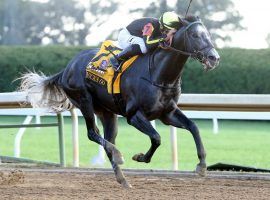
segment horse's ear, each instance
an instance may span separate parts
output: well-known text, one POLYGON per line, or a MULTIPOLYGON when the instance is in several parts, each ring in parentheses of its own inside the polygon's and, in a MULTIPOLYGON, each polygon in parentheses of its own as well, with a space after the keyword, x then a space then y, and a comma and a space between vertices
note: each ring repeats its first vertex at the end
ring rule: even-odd
POLYGON ((179 19, 181 26, 186 26, 190 23, 188 21, 180 17, 179 18, 179 19))
POLYGON ((200 21, 201 23, 201 18, 198 16, 196 16, 197 21, 200 21))

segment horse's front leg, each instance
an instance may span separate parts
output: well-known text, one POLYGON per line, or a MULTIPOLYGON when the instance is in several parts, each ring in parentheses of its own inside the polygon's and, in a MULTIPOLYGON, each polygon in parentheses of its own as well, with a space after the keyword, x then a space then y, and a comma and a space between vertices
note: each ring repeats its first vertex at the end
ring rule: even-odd
POLYGON ((132 159, 136 161, 141 162, 149 163, 154 153, 159 146, 161 141, 160 136, 157 131, 153 128, 151 124, 140 111, 137 111, 127 122, 136 128, 140 131, 149 136, 151 141, 151 146, 147 153, 145 154, 141 153, 134 155, 132 159))
POLYGON ((197 166, 196 171, 199 175, 204 176, 206 175, 206 164, 205 160, 206 156, 205 150, 202 142, 201 139, 198 128, 197 127, 194 122, 189 119, 181 112, 179 108, 175 108, 170 112, 164 115, 161 119, 161 121, 165 124, 174 126, 179 128, 183 128, 189 131, 192 135, 194 139, 196 146, 197 150, 197 154, 200 161, 198 165, 197 166))

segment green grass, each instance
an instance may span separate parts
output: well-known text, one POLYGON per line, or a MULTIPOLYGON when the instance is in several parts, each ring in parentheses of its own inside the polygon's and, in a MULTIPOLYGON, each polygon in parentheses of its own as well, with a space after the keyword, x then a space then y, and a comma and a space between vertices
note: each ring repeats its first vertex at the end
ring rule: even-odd
MULTIPOLYGON (((259 168, 270 168, 270 135, 269 131, 270 123, 266 121, 237 121, 219 120, 219 134, 212 134, 212 120, 195 120, 201 132, 201 136, 207 153, 207 164, 209 165, 221 162, 258 167, 259 168)), ((124 168, 171 169, 171 158, 170 131, 169 127, 162 125, 159 121, 157 124, 157 129, 160 134, 162 139, 162 143, 149 164, 135 162, 131 158, 134 154, 147 151, 150 146, 150 141, 148 137, 127 124, 125 119, 119 119, 119 131, 116 143, 117 147, 122 153, 125 159, 124 168)), ((58 136, 56 127, 44 128, 39 129, 33 128, 28 128, 23 136, 21 150, 21 156, 30 159, 59 162, 58 151, 58 136)), ((193 170, 198 162, 195 146, 192 136, 186 130, 178 129, 178 148, 179 166, 181 170, 193 170)), ((83 119, 81 118, 79 122, 80 166, 89 167, 91 160, 98 152, 98 146, 94 143, 88 140, 83 119)), ((0 129, 0 155, 13 156, 14 140, 15 136, 18 129, 0 129)), ((68 165, 72 166, 72 150, 71 127, 71 122, 69 118, 65 118, 65 125, 64 129, 65 133, 66 160, 68 165)), ((2 116, 0 119, 0 124, 22 123, 25 117, 6 117, 2 116)), ((54 117, 43 117, 41 122, 52 122, 57 120, 54 117)), ((105 167, 111 167, 107 159, 107 161, 105 167)), ((101 131, 103 129, 99 126, 101 131)))

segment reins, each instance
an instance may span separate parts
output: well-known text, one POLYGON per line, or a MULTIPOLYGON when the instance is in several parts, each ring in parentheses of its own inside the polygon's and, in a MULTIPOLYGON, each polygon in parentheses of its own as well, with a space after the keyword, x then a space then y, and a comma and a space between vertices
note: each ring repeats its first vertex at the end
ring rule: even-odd
POLYGON ((196 53, 187 52, 182 50, 177 49, 171 46, 164 44, 163 45, 159 45, 159 47, 165 50, 167 50, 174 51, 183 55, 190 56, 194 56, 196 53))
MULTIPOLYGON (((211 45, 207 46, 197 51, 189 52, 190 51, 180 50, 175 48, 171 46, 166 44, 167 43, 162 43, 158 46, 161 48, 165 50, 173 51, 186 56, 189 56, 200 61, 204 61, 206 58, 204 52, 203 54, 203 50, 208 49, 209 52, 212 48, 215 48, 211 45)), ((199 24, 203 25, 201 21, 195 21, 188 24, 188 25, 183 27, 182 30, 180 29, 178 34, 185 34, 184 37, 184 44, 186 43, 186 37, 187 37, 188 43, 190 43, 189 39, 186 35, 187 32, 186 32, 191 26, 195 24, 199 24)), ((183 46, 187 47, 186 46, 186 45, 183 46)))
MULTIPOLYGON (((182 50, 177 49, 169 45, 166 45, 166 43, 163 43, 163 45, 159 45, 159 47, 165 50, 169 50, 174 51, 183 55, 195 57, 198 54, 195 52, 190 52, 182 50)), ((183 27, 181 31, 181 28, 179 31, 181 32, 177 34, 185 34, 188 29, 195 24, 201 24, 202 26, 202 22, 200 21, 195 21, 188 24, 188 25, 183 27)), ((185 38, 184 39, 185 41, 185 38)))

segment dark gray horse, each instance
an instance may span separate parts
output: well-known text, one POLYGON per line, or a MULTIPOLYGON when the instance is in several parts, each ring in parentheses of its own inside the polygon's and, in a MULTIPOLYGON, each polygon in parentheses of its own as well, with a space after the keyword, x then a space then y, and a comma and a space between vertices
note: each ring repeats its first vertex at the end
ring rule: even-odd
POLYGON ((219 56, 214 48, 207 30, 200 20, 196 17, 190 16, 181 20, 181 27, 174 35, 171 46, 164 46, 146 55, 141 55, 121 77, 121 95, 116 98, 107 92, 106 88, 99 85, 86 79, 86 66, 97 52, 97 49, 83 51, 73 58, 62 72, 50 77, 33 73, 25 74, 22 78, 22 82, 21 86, 22 90, 28 92, 28 100, 36 107, 47 107, 58 112, 71 108, 73 105, 80 109, 85 119, 88 132, 88 138, 98 144, 103 146, 115 172, 116 178, 119 183, 126 187, 130 187, 130 185, 126 180, 119 166, 123 161, 121 154, 114 144, 117 133, 117 113, 127 118, 128 123, 150 137, 151 143, 151 147, 145 154, 141 153, 133 156, 134 161, 149 163, 154 153, 159 146, 161 141, 159 133, 150 125, 150 120, 159 119, 165 124, 189 130, 195 140, 199 162, 195 171, 201 175, 205 175, 206 171, 206 164, 205 159, 206 155, 197 126, 181 112, 177 105, 178 99, 180 95, 180 79, 184 65, 188 58, 192 57, 199 60, 206 69, 213 69, 219 64, 219 56), (99 131, 95 124, 94 113, 98 116, 101 121, 104 128, 104 139, 100 136, 99 131))

